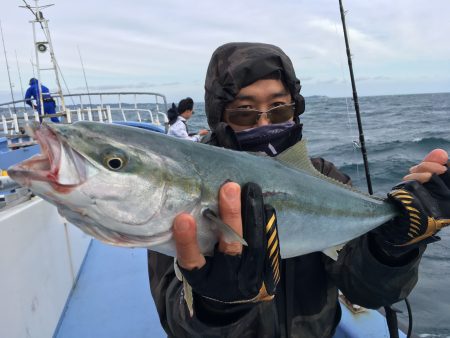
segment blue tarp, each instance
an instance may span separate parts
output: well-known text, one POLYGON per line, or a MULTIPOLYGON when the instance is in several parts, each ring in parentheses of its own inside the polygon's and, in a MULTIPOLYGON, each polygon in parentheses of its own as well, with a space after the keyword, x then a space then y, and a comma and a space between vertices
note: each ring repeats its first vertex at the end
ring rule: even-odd
POLYGON ((113 121, 114 124, 125 125, 139 128, 157 132, 164 133, 165 133, 165 131, 164 127, 158 126, 154 124, 145 122, 125 121, 113 121))

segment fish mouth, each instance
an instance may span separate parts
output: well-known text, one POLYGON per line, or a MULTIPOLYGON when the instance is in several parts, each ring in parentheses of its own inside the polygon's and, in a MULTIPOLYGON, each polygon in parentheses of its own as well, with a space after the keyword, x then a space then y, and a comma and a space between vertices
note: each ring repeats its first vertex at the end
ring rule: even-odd
POLYGON ((37 141, 41 148, 41 153, 13 166, 8 169, 8 175, 22 186, 31 187, 34 181, 47 182, 58 192, 67 192, 76 187, 84 183, 87 179, 87 172, 88 164, 86 159, 69 145, 55 130, 50 124, 34 122, 25 126, 27 134, 37 141))

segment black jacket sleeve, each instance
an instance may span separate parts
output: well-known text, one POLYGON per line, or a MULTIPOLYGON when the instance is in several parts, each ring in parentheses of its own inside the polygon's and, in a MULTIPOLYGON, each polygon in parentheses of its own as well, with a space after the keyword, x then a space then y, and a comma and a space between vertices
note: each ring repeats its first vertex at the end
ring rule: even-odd
POLYGON ((399 264, 387 264, 375 254, 376 250, 371 249, 372 243, 369 233, 347 243, 339 254, 339 258, 336 262, 327 257, 324 258, 326 261, 325 265, 329 275, 336 285, 351 302, 365 307, 374 309, 395 303, 407 297, 417 283, 418 277, 418 268, 420 260, 426 246, 422 246, 412 251, 405 262, 404 260, 399 264))

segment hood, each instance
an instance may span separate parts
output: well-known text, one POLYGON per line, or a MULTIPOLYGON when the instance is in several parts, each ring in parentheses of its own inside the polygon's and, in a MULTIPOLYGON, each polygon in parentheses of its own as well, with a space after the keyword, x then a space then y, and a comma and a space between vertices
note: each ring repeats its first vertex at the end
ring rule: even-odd
POLYGON ((35 78, 31 78, 29 82, 30 87, 31 86, 38 85, 38 80, 35 78))
POLYGON ((304 112, 305 106, 304 99, 300 92, 301 87, 299 78, 297 79, 291 60, 280 48, 273 45, 260 43, 230 43, 220 46, 213 54, 207 72, 205 82, 205 108, 209 126, 214 131, 219 122, 226 105, 234 100, 240 89, 276 71, 280 71, 290 93, 296 105, 295 116, 294 120, 298 123, 298 116, 304 112))

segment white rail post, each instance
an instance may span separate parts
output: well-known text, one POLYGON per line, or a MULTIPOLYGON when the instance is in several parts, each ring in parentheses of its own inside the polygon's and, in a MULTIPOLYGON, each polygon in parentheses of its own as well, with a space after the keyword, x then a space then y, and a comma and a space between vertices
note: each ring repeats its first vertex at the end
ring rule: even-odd
POLYGON ((24 118, 24 121, 27 122, 29 121, 28 115, 25 111, 23 114, 24 118))
MULTIPOLYGON (((159 96, 155 95, 156 107, 156 115, 158 124, 160 124, 160 120, 159 117, 160 113, 158 101, 158 97, 159 96)), ((165 120, 164 118, 164 122, 165 124, 165 120)), ((165 114, 162 115, 166 116, 165 114)))
POLYGON ((19 127, 18 123, 17 114, 13 114, 14 127, 14 131, 17 133, 19 133, 19 127))
POLYGON ((110 105, 107 105, 106 108, 107 113, 107 117, 108 123, 112 123, 112 116, 111 109, 110 105))
POLYGON ((91 108, 90 105, 87 109, 88 117, 88 121, 93 121, 91 108))
POLYGON ((103 122, 103 121, 102 107, 101 106, 97 106, 99 121, 102 122, 103 122))
POLYGON ((82 121, 83 119, 81 113, 81 108, 78 108, 77 111, 77 117, 78 121, 82 121))
POLYGON ((2 122, 5 135, 8 133, 8 128, 6 119, 4 115, 2 115, 2 122))
MULTIPOLYGON (((149 114, 151 123, 155 123, 152 110, 150 108, 149 110, 149 114)), ((157 114, 156 119, 156 124, 160 125, 158 124, 161 124, 159 122, 159 118, 157 114)))
POLYGON ((71 109, 67 108, 66 109, 66 115, 67 123, 70 123, 68 124, 72 123, 72 118, 71 109))
POLYGON ((37 111, 34 111, 34 117, 36 122, 39 122, 40 121, 39 114, 37 111))
POLYGON ((159 125, 160 125, 159 117, 157 113, 156 116, 156 122, 153 116, 153 112, 150 108, 149 113, 150 111, 150 118, 151 122, 156 124, 159 125))

